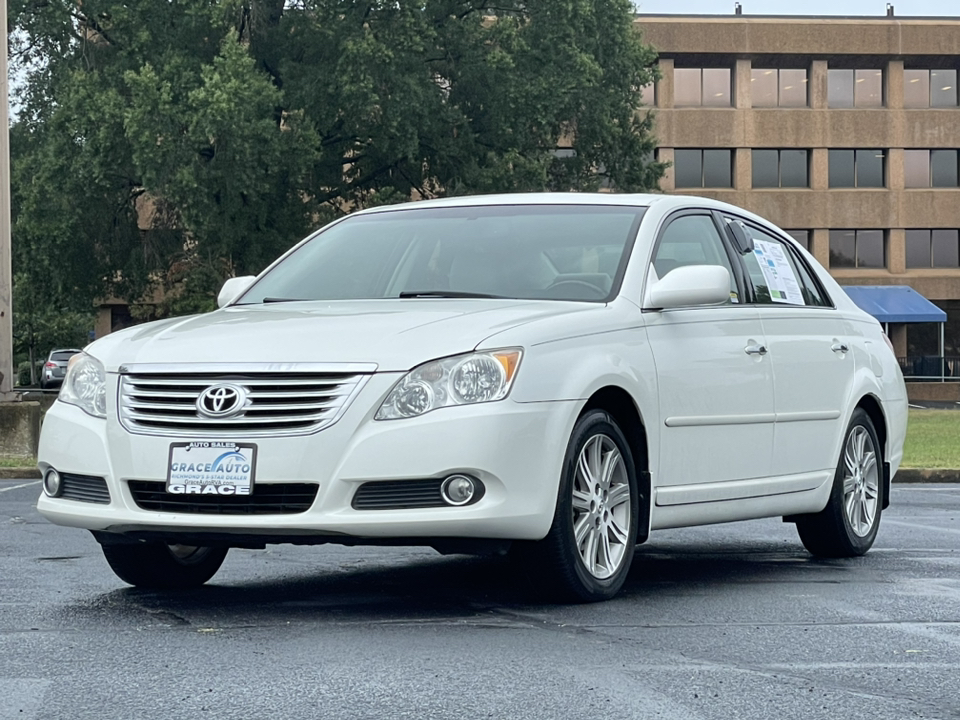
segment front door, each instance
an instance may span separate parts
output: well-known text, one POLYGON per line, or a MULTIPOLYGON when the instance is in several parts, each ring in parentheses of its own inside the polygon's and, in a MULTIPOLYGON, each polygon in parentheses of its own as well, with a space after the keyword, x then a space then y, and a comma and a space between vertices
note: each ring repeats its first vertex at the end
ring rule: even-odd
MULTIPOLYGON (((705 306, 646 313, 646 325, 659 379, 660 457, 657 484, 660 489, 675 487, 676 491, 659 492, 673 503, 710 501, 739 496, 738 491, 729 492, 719 485, 769 476, 774 436, 773 376, 758 308, 744 303, 738 285, 732 278, 730 302, 720 306, 705 306), (711 485, 686 491, 678 486, 711 485)), ((654 251, 652 283, 681 265, 720 265, 731 271, 731 256, 712 217, 707 211, 673 216, 662 230, 654 251)))

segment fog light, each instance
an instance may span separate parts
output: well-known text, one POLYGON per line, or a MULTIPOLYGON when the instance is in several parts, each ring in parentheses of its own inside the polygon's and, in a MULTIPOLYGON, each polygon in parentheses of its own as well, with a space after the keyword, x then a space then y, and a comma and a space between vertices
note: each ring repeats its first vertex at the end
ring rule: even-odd
POLYGON ((46 471, 43 477, 43 489, 45 494, 50 497, 57 497, 60 495, 62 488, 61 478, 58 472, 55 469, 51 468, 46 471))
POLYGON ((445 479, 441 487, 441 493, 443 498, 448 504, 458 506, 468 504, 474 497, 477 491, 477 482, 468 476, 462 475, 452 475, 445 479))

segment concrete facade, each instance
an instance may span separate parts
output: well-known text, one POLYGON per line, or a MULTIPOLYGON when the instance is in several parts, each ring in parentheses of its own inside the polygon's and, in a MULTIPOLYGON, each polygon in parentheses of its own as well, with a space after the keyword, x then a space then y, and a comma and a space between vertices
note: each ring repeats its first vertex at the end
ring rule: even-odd
MULTIPOLYGON (((673 162, 677 149, 729 149, 732 153, 731 187, 677 187, 673 167, 660 185, 664 191, 701 195, 723 200, 748 209, 789 230, 807 230, 812 254, 843 284, 906 284, 945 308, 948 314, 947 354, 960 354, 960 264, 954 267, 907 268, 907 230, 960 229, 960 187, 906 188, 904 150, 960 150, 960 107, 905 108, 905 69, 960 69, 960 18, 877 18, 638 15, 636 24, 644 39, 658 51, 661 76, 655 88, 655 127, 660 159, 673 162), (730 69, 730 107, 675 107, 675 69, 700 67, 730 69), (756 149, 802 149, 808 152, 808 186, 799 188, 753 188, 752 152, 756 149), (864 188, 830 187, 830 149, 881 149, 885 152, 884 187, 864 188), (882 70, 883 107, 829 107, 828 72, 832 69, 870 68, 882 70), (754 69, 806 69, 807 107, 753 107, 751 85, 754 69), (884 240, 884 268, 830 267, 830 230, 883 230, 884 240)), ((895 338, 898 355, 907 355, 909 330, 895 338)))
POLYGON ((37 402, 0 402, 0 457, 25 458, 36 458, 41 420, 41 404, 37 402))

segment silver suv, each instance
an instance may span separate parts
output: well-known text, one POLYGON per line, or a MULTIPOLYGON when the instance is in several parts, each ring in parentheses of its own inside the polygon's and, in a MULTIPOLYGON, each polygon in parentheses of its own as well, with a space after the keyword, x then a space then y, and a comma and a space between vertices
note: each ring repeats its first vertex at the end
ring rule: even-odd
POLYGON ((62 384, 70 358, 81 352, 79 349, 56 349, 51 351, 42 369, 40 380, 40 387, 43 389, 54 388, 58 387, 62 384))

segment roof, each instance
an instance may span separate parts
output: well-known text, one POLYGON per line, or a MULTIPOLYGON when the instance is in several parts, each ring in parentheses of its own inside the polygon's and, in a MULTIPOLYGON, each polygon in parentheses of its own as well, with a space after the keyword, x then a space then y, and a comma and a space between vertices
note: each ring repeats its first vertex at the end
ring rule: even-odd
MULTIPOLYGON (((528 193, 509 193, 482 195, 455 196, 414 201, 378 206, 358 211, 354 215, 364 215, 410 209, 448 207, 466 207, 496 205, 611 205, 633 207, 648 207, 657 202, 674 202, 678 199, 690 199, 685 196, 647 193, 628 194, 620 193, 536 192, 528 193)), ((705 199, 697 197, 698 202, 705 199)))
POLYGON ((922 323, 926 322, 943 323, 947 318, 946 313, 923 296, 908 286, 842 286, 845 292, 856 305, 882 323, 922 323))

